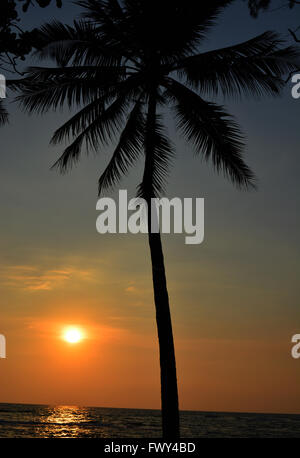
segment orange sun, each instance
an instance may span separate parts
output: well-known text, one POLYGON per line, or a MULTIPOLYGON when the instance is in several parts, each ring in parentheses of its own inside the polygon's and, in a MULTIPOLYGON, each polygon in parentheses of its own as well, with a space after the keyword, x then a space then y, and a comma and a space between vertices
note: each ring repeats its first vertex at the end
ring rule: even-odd
POLYGON ((65 329, 63 333, 63 340, 71 344, 75 344, 78 343, 83 340, 84 336, 82 331, 80 328, 76 327, 69 327, 65 329))

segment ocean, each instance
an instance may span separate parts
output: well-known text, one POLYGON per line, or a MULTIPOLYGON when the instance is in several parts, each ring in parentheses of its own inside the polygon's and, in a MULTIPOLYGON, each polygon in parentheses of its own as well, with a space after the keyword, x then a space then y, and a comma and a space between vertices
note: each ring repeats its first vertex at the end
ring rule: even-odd
MULTIPOLYGON (((0 404, 0 438, 152 438, 161 437, 161 423, 160 412, 156 410, 127 409, 69 406, 22 405, 18 404, 0 404)), ((300 437, 300 415, 240 413, 223 413, 188 411, 181 411, 181 436, 188 438, 245 438, 249 437, 272 438, 300 437)))

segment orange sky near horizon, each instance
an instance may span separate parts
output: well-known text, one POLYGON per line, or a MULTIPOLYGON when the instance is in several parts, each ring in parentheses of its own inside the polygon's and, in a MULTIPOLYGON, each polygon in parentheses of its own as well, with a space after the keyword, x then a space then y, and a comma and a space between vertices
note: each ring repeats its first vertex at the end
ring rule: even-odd
MULTIPOLYGON (((149 260, 142 273, 140 268, 147 254, 146 239, 133 237, 126 245, 122 239, 115 242, 120 258, 117 269, 124 270, 128 243, 137 245, 135 268, 141 271, 133 282, 133 272, 123 271, 123 278, 112 276, 116 268, 114 257, 103 259, 98 263, 84 259, 68 258, 65 265, 50 266, 55 260, 45 258, 44 266, 22 265, 11 266, 7 269, 6 282, 1 283, 7 302, 6 315, 1 320, 1 332, 7 337, 7 359, 0 361, 1 386, 0 402, 139 408, 160 408, 159 361, 152 295, 149 260), (67 326, 80 327, 86 337, 76 344, 69 344, 61 337, 67 326), (22 311, 16 316, 13 304, 22 303, 22 311)), ((220 308, 219 318, 210 311, 211 302, 218 302, 218 294, 222 292, 222 286, 213 288, 206 273, 207 287, 200 292, 194 285, 187 293, 188 276, 193 281, 193 259, 189 265, 186 261, 184 274, 172 263, 169 269, 169 282, 176 348, 181 409, 190 410, 300 413, 299 382, 299 362, 290 357, 291 343, 284 321, 268 327, 267 313, 256 316, 245 310, 242 318, 238 300, 240 292, 237 285, 232 289, 237 302, 227 303, 227 319, 220 308), (197 311, 190 305, 197 293, 203 302, 197 311), (186 309, 182 310, 181 300, 185 295, 186 309), (181 287, 177 282, 181 274, 181 287), (255 330, 256 338, 251 334, 255 330)), ((220 286, 226 278, 226 269, 220 275, 220 286)), ((227 293, 222 301, 232 301, 233 297, 227 293)))

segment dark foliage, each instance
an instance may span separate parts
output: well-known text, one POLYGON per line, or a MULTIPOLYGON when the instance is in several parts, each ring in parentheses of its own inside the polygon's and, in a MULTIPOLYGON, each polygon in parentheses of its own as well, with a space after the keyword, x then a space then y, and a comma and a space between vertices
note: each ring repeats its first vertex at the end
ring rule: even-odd
MULTIPOLYGON (((253 17, 257 17, 260 11, 267 10, 273 3, 274 7, 278 7, 280 2, 276 1, 277 2, 270 0, 248 0, 248 4, 251 14, 253 17)), ((296 4, 300 3, 296 0, 282 0, 280 6, 288 6, 289 8, 293 8, 296 4)))
MULTIPOLYGON (((28 31, 22 31, 20 24, 20 18, 18 12, 18 3, 13 0, 1 0, 0 27, 0 72, 9 73, 19 72, 19 62, 25 60, 26 55, 28 55, 37 44, 36 37, 37 37, 36 30, 28 31)), ((17 0, 23 4, 23 11, 26 12, 29 6, 34 6, 47 7, 51 2, 51 0, 17 0)), ((8 120, 8 115, 3 105, 3 101, 0 99, 0 125, 6 123, 8 120)), ((58 7, 62 6, 61 0, 55 0, 58 7)))

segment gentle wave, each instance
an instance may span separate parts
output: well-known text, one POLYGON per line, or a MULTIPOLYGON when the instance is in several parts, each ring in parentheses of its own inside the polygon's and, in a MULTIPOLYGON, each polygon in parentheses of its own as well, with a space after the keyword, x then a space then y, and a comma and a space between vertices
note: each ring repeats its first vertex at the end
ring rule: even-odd
MULTIPOLYGON (((73 406, 47 406, 3 404, 0 407, 0 438, 9 437, 31 438, 48 437, 71 437, 75 438, 102 437, 110 438, 129 437, 137 438, 141 437, 156 438, 161 437, 161 416, 159 411, 151 410, 99 408, 88 408, 73 406)), ((216 437, 300 437, 300 415, 288 415, 236 413, 196 412, 181 412, 181 434, 183 438, 216 437)))
POLYGON ((1 420, 0 418, 0 425, 3 424, 19 425, 40 426, 49 426, 49 424, 55 426, 87 426, 91 425, 92 426, 111 427, 114 425, 112 424, 102 423, 98 421, 94 421, 72 422, 53 422, 49 423, 36 421, 23 421, 1 420))

